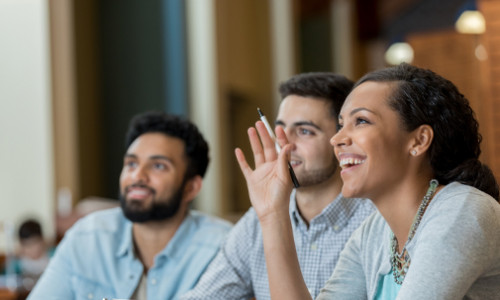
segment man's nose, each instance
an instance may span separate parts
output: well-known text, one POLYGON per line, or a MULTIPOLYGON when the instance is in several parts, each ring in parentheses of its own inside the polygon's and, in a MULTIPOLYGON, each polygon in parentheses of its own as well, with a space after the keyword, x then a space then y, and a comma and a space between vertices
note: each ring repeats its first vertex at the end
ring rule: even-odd
POLYGON ((147 182, 147 177, 148 179, 146 167, 142 166, 138 166, 132 173, 132 179, 137 183, 143 183, 147 182))

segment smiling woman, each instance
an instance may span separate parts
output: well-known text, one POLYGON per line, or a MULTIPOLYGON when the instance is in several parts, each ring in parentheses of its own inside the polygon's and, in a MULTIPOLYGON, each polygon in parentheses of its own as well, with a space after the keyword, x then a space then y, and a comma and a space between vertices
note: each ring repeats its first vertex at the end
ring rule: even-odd
MULTIPOLYGON (((370 198, 378 209, 353 235, 346 245, 333 274, 317 299, 495 299, 500 293, 500 235, 500 211, 498 185, 490 169, 479 161, 481 137, 478 132, 478 124, 467 100, 452 83, 431 71, 404 64, 370 73, 360 79, 342 107, 339 117, 340 130, 330 139, 342 168, 343 196, 370 198)), ((285 211, 288 192, 291 188, 286 169, 286 163, 291 147, 286 145, 279 156, 265 155, 265 160, 253 170, 249 168, 241 151, 237 150, 236 154, 249 188, 251 199, 261 221, 272 299, 303 299, 311 298, 301 276, 294 245, 289 216, 285 211), (272 180, 260 184, 254 177, 264 175, 272 180)), ((254 156, 272 146, 260 123, 256 125, 264 149, 254 149, 254 156)), ((276 132, 282 146, 287 143, 283 130, 278 127, 276 132)))
MULTIPOLYGON (((335 146, 336 154, 343 168, 341 175, 344 183, 342 193, 348 197, 355 197, 359 194, 363 194, 374 201, 385 193, 392 193, 390 189, 414 170, 409 165, 410 161, 408 160, 410 149, 416 141, 413 136, 418 133, 409 134, 401 128, 397 112, 390 108, 386 100, 394 88, 394 84, 386 83, 366 82, 351 92, 346 101, 339 116, 339 132, 332 138, 331 143, 335 146)), ((430 169, 425 172, 430 173, 430 169)))

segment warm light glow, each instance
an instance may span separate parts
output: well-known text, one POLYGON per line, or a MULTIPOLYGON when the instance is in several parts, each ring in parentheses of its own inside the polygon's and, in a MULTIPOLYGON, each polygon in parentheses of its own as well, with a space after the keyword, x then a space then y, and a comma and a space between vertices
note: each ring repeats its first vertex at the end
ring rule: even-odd
POLYGON ((410 63, 413 61, 414 56, 414 52, 412 47, 407 43, 401 43, 403 42, 399 43, 395 43, 391 45, 388 49, 385 54, 385 59, 388 64, 393 65, 397 65, 403 62, 410 63))
POLYGON ((484 17, 480 11, 465 10, 460 16, 456 22, 455 25, 456 30, 460 33, 469 34, 480 34, 484 33, 486 28, 485 21, 484 17))
POLYGON ((482 61, 486 61, 488 58, 488 54, 485 47, 481 44, 480 44, 476 47, 475 51, 475 55, 478 60, 482 61))

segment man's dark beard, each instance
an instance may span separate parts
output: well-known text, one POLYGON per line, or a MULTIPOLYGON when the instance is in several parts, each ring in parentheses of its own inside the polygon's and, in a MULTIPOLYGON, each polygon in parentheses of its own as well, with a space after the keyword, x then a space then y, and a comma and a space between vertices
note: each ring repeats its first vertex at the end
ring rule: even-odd
MULTIPOLYGON (((183 191, 186 183, 185 179, 181 185, 169 199, 154 199, 156 194, 152 189, 153 200, 150 206, 145 208, 141 208, 134 202, 137 200, 131 200, 127 203, 124 195, 120 192, 119 198, 122 210, 125 216, 131 221, 141 223, 149 221, 159 221, 166 220, 176 215, 180 207, 182 201, 183 191)), ((149 187, 139 184, 134 186, 147 188, 149 187)))

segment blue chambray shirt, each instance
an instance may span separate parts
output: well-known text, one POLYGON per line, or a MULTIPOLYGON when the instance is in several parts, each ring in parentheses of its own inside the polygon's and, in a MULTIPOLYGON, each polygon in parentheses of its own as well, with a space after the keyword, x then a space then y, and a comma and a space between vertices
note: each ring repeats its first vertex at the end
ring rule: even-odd
MULTIPOLYGON (((120 207, 94 213, 80 220, 68 231, 58 247, 49 265, 28 298, 32 300, 45 299, 78 299, 130 298, 138 284, 143 272, 143 264, 134 256, 132 234, 132 223, 125 218, 120 207)), ((217 252, 231 226, 228 222, 194 211, 190 211, 170 242, 155 258, 153 267, 147 273, 147 289, 148 299, 174 299, 193 287, 217 252)))

